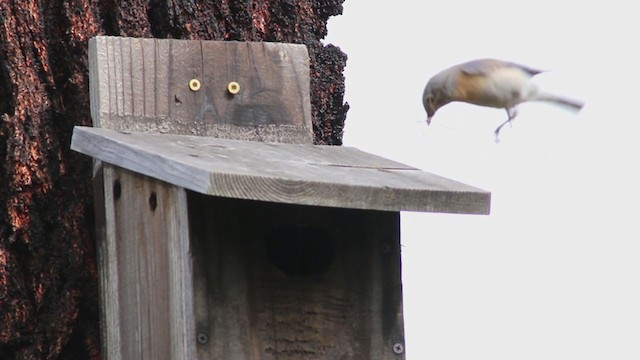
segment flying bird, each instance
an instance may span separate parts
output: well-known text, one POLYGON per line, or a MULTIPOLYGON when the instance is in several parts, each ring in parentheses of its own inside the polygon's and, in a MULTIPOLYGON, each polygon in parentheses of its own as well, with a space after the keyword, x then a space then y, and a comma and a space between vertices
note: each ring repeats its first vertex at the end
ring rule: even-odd
POLYGON ((521 103, 529 101, 545 101, 565 106, 576 111, 580 110, 584 105, 582 101, 571 99, 541 91, 530 78, 544 71, 511 62, 493 59, 479 59, 456 65, 439 72, 428 81, 423 93, 423 104, 427 114, 427 124, 431 123, 432 118, 438 109, 447 104, 454 101, 464 102, 481 106, 505 109, 508 115, 507 120, 495 129, 496 142, 503 126, 513 121, 517 114, 516 106, 521 103))

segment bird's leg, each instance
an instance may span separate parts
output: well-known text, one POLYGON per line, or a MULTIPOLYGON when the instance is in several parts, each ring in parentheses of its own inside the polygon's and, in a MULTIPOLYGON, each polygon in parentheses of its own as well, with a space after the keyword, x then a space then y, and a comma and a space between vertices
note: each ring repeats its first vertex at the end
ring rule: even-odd
POLYGON ((508 119, 500 125, 498 126, 494 132, 495 136, 495 141, 499 143, 499 133, 503 126, 507 124, 511 124, 512 120, 517 116, 517 112, 516 108, 512 107, 513 108, 506 108, 507 113, 508 115, 508 119))
POLYGON ((506 109, 508 116, 508 122, 510 126, 512 126, 512 122, 515 118, 517 115, 517 109, 514 107, 510 108, 508 108, 506 109))

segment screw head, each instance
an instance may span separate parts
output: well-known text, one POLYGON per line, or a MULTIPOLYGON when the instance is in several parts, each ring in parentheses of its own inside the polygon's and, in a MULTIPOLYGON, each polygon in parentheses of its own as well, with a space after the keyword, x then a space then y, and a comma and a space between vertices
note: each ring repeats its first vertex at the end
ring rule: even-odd
POLYGON ((202 344, 206 344, 208 341, 208 336, 206 334, 202 333, 198 333, 197 335, 197 339, 198 343, 202 344))
POLYGON ((234 95, 238 93, 240 90, 240 86, 237 82, 233 81, 229 83, 227 89, 229 92, 230 93, 234 95))
POLYGON ((400 343, 395 343, 392 348, 392 349, 394 353, 399 355, 403 353, 404 351, 404 345, 400 343))
POLYGON ((199 80, 197 79, 191 79, 189 82, 189 89, 195 92, 201 89, 201 84, 199 80))

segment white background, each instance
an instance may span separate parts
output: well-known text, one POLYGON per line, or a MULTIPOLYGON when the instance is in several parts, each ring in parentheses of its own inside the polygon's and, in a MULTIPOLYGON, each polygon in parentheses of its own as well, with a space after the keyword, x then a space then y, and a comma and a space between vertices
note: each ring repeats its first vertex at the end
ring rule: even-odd
POLYGON ((347 100, 351 106, 344 131, 346 144, 493 192, 491 216, 402 213, 403 271, 407 360, 451 359, 640 359, 640 127, 638 109, 640 98, 640 23, 634 2, 615 0, 605 2, 551 1, 420 1, 398 0, 393 2, 346 0, 343 15, 330 19, 327 42, 339 46, 349 57, 346 72, 347 100), (512 127, 503 128, 500 144, 494 143, 493 129, 505 120, 506 111, 456 103, 441 108, 427 128, 421 98, 424 85, 433 74, 450 65, 481 57, 493 57, 551 70, 535 78, 544 90, 585 100, 586 106, 578 115, 548 104, 523 104, 512 127))

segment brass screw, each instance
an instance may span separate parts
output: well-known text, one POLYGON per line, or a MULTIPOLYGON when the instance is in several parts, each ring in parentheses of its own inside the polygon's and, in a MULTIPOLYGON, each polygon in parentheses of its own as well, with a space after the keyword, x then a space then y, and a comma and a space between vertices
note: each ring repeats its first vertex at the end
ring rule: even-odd
POLYGON ((234 81, 229 83, 227 88, 229 92, 230 93, 234 95, 238 93, 240 90, 240 85, 236 82, 234 81))
POLYGON ((192 91, 196 92, 197 91, 201 88, 201 84, 199 80, 197 79, 191 79, 189 82, 189 87, 192 91))

